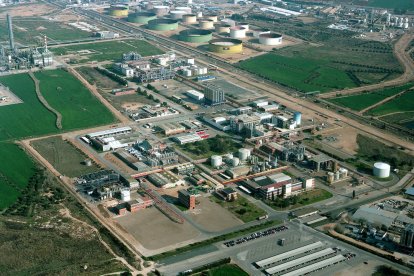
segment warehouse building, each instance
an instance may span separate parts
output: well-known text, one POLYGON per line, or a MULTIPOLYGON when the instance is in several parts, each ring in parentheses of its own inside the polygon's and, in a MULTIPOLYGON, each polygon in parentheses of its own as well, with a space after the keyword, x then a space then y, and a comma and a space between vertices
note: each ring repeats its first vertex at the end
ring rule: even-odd
POLYGON ((204 99, 204 94, 198 91, 194 90, 190 90, 186 92, 186 95, 191 98, 197 101, 200 101, 204 99))
POLYGON ((192 194, 186 190, 179 190, 178 193, 178 198, 179 202, 189 209, 195 209, 196 205, 196 195, 194 194, 192 194))
POLYGON ((186 128, 180 124, 172 122, 170 123, 165 123, 158 126, 162 131, 165 135, 170 136, 168 135, 173 135, 182 133, 186 131, 186 128))
POLYGON ((217 195, 219 195, 222 199, 230 202, 233 201, 237 200, 238 196, 238 193, 233 188, 229 187, 217 191, 217 195))
POLYGON ((213 116, 209 114, 202 116, 203 121, 204 121, 210 125, 222 131, 227 131, 231 130, 230 121, 227 117, 223 116, 213 116))
POLYGON ((181 185, 185 184, 184 180, 183 180, 179 178, 171 172, 167 171, 163 171, 165 172, 151 174, 148 176, 148 180, 156 186, 160 188, 166 189, 175 187, 181 185))
POLYGON ((188 143, 192 143, 203 140, 203 139, 200 135, 196 134, 186 134, 184 135, 173 137, 173 140, 177 142, 178 144, 183 145, 188 143))

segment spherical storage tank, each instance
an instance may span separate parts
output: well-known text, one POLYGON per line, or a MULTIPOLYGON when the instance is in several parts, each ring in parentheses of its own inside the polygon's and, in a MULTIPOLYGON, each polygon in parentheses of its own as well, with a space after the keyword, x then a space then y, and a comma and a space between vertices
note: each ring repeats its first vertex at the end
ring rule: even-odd
POLYGON ((126 17, 128 16, 129 8, 127 5, 111 5, 109 9, 109 15, 117 17, 126 17))
POLYGON ((178 27, 178 22, 177 20, 169 19, 157 19, 153 20, 150 20, 148 23, 148 28, 152 30, 161 31, 167 31, 176 30, 178 27))
POLYGON ((193 24, 197 23, 197 16, 194 14, 185 14, 187 15, 183 15, 182 20, 183 23, 188 24, 193 24))
POLYGON ((191 43, 205 43, 211 40, 212 38, 212 32, 208 30, 196 29, 188 29, 180 32, 179 36, 179 40, 191 43))
POLYGON ((170 11, 170 18, 173 19, 182 19, 183 15, 188 14, 184 11, 182 10, 172 10, 174 11, 170 11))
POLYGON ((246 38, 246 29, 242 27, 238 26, 230 28, 230 37, 234 39, 246 38))
POLYGON ((210 19, 204 19, 204 18, 199 20, 199 27, 202 29, 214 29, 214 21, 210 19))
POLYGON ((243 148, 242 148, 238 150, 238 154, 241 161, 245 161, 246 160, 250 157, 251 153, 249 149, 243 148))
POLYGON ((132 14, 129 14, 128 17, 128 21, 134 23, 143 24, 147 24, 148 22, 148 21, 156 19, 156 14, 152 12, 136 12, 132 14))
POLYGON ((230 33, 230 31, 231 25, 227 24, 216 24, 215 27, 215 31, 219 34, 230 33))
POLYGON ((153 7, 153 11, 156 15, 160 17, 160 16, 164 16, 168 14, 169 8, 168 6, 167 6, 158 5, 153 7))
POLYGON ((259 38, 259 35, 267 33, 270 33, 270 30, 265 28, 259 28, 261 29, 257 29, 253 30, 253 37, 258 38, 259 38))
POLYGON ((259 35, 259 43, 265 45, 271 46, 280 45, 282 42, 282 36, 281 34, 273 33, 265 33, 259 35))
POLYGON ((213 155, 212 157, 211 155, 211 166, 215 168, 221 166, 222 164, 222 157, 217 155, 213 155))
POLYGON ((390 176, 390 165, 386 163, 380 162, 378 162, 374 164, 373 170, 373 174, 375 177, 382 178, 386 178, 390 176))
POLYGON ((240 53, 244 50, 243 49, 242 41, 237 39, 214 39, 210 41, 209 46, 210 51, 213 52, 223 54, 233 54, 240 53))

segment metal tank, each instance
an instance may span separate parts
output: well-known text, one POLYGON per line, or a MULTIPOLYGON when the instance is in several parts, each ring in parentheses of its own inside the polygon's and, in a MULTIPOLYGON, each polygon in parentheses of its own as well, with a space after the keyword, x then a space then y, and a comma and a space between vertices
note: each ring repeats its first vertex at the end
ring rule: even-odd
POLYGON ((215 168, 216 168, 222 165, 222 157, 217 155, 213 155, 212 157, 211 155, 211 166, 215 168))

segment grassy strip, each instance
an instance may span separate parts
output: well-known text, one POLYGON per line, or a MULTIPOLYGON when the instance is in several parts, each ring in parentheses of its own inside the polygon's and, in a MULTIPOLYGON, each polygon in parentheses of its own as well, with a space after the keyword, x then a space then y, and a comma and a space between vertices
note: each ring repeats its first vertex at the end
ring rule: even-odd
POLYGON ((218 242, 237 237, 242 235, 260 230, 266 228, 274 226, 282 222, 276 220, 274 221, 267 221, 261 224, 252 226, 235 232, 233 232, 212 238, 199 242, 194 243, 189 245, 159 254, 148 257, 144 259, 155 261, 176 255, 196 249, 218 242))
POLYGON ((294 209, 315 203, 321 201, 331 198, 333 194, 323 189, 317 189, 319 188, 313 190, 302 193, 296 196, 292 196, 288 198, 281 198, 277 197, 273 200, 266 200, 265 202, 271 207, 276 210, 285 210, 294 209))

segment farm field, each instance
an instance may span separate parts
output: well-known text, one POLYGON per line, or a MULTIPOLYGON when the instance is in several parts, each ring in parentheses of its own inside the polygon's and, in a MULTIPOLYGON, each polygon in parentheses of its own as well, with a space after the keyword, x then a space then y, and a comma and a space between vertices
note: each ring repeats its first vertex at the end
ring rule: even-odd
POLYGON ((369 0, 368 3, 364 4, 365 5, 366 5, 374 7, 386 8, 391 9, 414 10, 414 4, 412 1, 402 0, 391 0, 393 1, 385 0, 369 0))
POLYGON ((358 111, 362 110, 379 102, 389 97, 411 88, 414 84, 414 83, 409 83, 404 85, 396 87, 384 89, 362 94, 348 96, 338 97, 328 100, 336 104, 353 109, 354 110, 358 111))
MULTIPOLYGON (((78 29, 61 22, 47 20, 39 17, 28 17, 24 18, 13 18, 13 31, 16 42, 25 45, 32 44, 36 44, 44 39, 44 35, 48 36, 49 41, 68 41, 91 37, 91 33, 78 29)), ((0 20, 0 41, 5 41, 8 39, 8 35, 6 25, 6 20, 0 20)))
MULTIPOLYGON (((1 194, 8 196, 0 201, 0 208, 6 207, 15 201, 31 176, 34 165, 29 157, 15 145, 11 142, 25 137, 32 137, 61 132, 55 126, 55 116, 40 103, 36 95, 33 80, 26 74, 15 74, 7 76, 0 77, 0 82, 7 87, 23 101, 23 103, 5 106, 0 108, 0 159, 0 175, 4 176, 0 180, 0 185, 1 194)), ((39 79, 42 93, 51 106, 58 110, 63 115, 63 131, 96 126, 113 122, 114 118, 110 112, 74 77, 64 70, 52 70, 35 73, 39 79)))
POLYGON ((0 142, 0 210, 15 202, 22 190, 26 188, 29 178, 33 175, 35 166, 33 162, 19 146, 6 142, 0 142))
POLYGON ((386 122, 398 124, 410 129, 414 129, 414 111, 410 111, 408 112, 398 113, 389 115, 381 116, 380 119, 381 120, 386 122))
POLYGON ((76 69, 90 84, 95 85, 99 88, 102 89, 113 89, 122 88, 123 86, 116 82, 112 80, 108 77, 102 74, 95 69, 91 67, 85 67, 87 66, 83 67, 80 67, 76 69))
POLYGON ((99 167, 94 164, 89 167, 82 163, 87 159, 87 156, 82 153, 68 141, 64 141, 61 136, 54 136, 32 142, 32 146, 58 171, 64 175, 71 177, 76 177, 81 175, 98 171, 99 167))
POLYGON ((271 53, 263 55, 240 62, 240 67, 254 73, 273 81, 277 82, 285 86, 304 92, 311 92, 315 91, 326 92, 336 89, 351 88, 357 86, 346 73, 337 69, 331 67, 327 69, 328 64, 323 61, 291 57, 287 57, 271 53))
POLYGON ((405 112, 414 111, 414 90, 411 90, 397 97, 390 101, 373 109, 368 112, 369 115, 378 116, 386 115, 388 114, 400 112, 405 112))
POLYGON ((40 87, 42 94, 51 106, 59 111, 63 115, 62 124, 64 129, 74 129, 83 128, 112 123, 115 120, 113 116, 99 100, 91 94, 89 90, 75 77, 71 74, 63 70, 38 71, 35 75, 40 82, 40 87))
POLYGON ((75 54, 79 51, 85 50, 90 51, 90 53, 80 54, 79 57, 78 62, 98 61, 98 62, 102 61, 117 60, 122 58, 122 54, 133 51, 138 53, 144 56, 149 56, 153 55, 162 54, 163 52, 158 48, 144 40, 124 40, 110 41, 90 43, 52 48, 51 51, 56 55, 62 55, 75 54))

